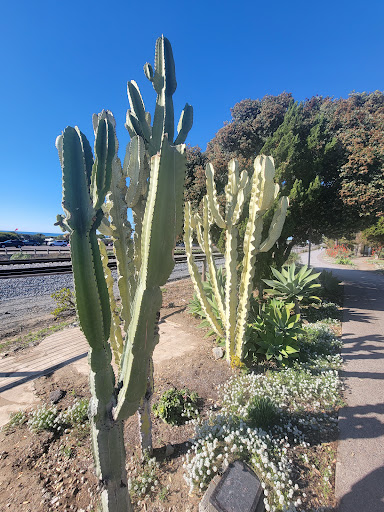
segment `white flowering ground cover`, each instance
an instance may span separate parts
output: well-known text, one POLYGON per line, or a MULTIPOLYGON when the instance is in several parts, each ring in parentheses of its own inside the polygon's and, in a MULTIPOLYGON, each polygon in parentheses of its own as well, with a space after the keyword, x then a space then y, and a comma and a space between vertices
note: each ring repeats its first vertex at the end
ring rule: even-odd
POLYGON ((305 334, 302 338, 300 359, 290 368, 276 369, 257 374, 249 373, 231 378, 221 389, 221 399, 205 421, 195 420, 195 438, 184 462, 185 478, 191 490, 197 489, 204 490, 215 475, 222 472, 228 463, 239 458, 249 463, 262 482, 266 511, 282 511, 323 510, 321 496, 328 505, 332 489, 334 451, 329 442, 337 438, 337 411, 341 403, 340 393, 341 387, 338 371, 342 362, 339 352, 340 343, 330 325, 326 323, 307 324, 305 334), (266 397, 275 405, 277 413, 276 421, 264 430, 250 425, 249 411, 253 397, 266 397))

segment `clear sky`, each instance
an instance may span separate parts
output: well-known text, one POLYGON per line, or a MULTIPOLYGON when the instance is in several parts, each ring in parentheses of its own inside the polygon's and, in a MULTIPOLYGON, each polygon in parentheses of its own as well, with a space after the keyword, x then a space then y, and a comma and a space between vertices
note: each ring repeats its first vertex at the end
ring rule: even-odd
POLYGON ((68 125, 78 125, 93 145, 92 114, 109 108, 115 115, 122 154, 129 139, 124 124, 127 107, 126 82, 132 78, 139 84, 147 109, 153 112, 155 93, 143 73, 143 66, 147 61, 153 64, 155 39, 163 33, 172 43, 176 65, 178 88, 174 97, 176 122, 186 101, 194 106, 194 126, 186 142, 205 149, 207 143, 231 116, 229 108, 244 98, 261 98, 266 94, 293 93, 295 99, 302 100, 317 94, 346 98, 351 91, 384 90, 384 4, 382 0, 364 2, 338 0, 315 2, 293 0, 268 2, 252 1, 210 1, 170 2, 103 0, 20 0, 16 2, 3 2, 0 11, 0 57, 1 69, 0 92, 2 116, 0 131, 0 229, 53 232, 56 214, 61 212, 61 172, 54 142, 57 135, 68 125))

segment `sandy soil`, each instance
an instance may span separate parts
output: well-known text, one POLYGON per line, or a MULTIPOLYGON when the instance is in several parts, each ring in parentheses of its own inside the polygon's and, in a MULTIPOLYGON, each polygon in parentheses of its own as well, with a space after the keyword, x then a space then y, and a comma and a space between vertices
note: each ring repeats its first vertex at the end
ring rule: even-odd
MULTIPOLYGON (((34 434, 24 425, 0 433, 0 488, 2 509, 11 511, 42 512, 55 510, 66 511, 94 510, 97 505, 98 495, 97 481, 94 472, 87 431, 71 431, 59 437, 47 432, 34 434)), ((205 338, 202 330, 197 328, 200 322, 186 313, 186 306, 192 294, 192 284, 182 281, 166 285, 161 313, 160 332, 167 330, 167 341, 157 348, 162 350, 155 358, 155 389, 154 402, 166 390, 172 387, 186 387, 197 392, 201 398, 201 411, 204 415, 217 398, 217 386, 226 380, 233 373, 224 361, 215 361, 212 354, 213 340, 205 338), (189 340, 189 347, 185 346, 183 340, 189 340)), ((161 465, 157 490, 150 499, 151 505, 144 504, 136 505, 138 510, 169 511, 198 509, 199 496, 191 496, 182 475, 183 455, 188 448, 188 441, 194 433, 191 426, 172 427, 154 417, 153 428, 154 454, 161 465), (166 445, 172 445, 174 451, 171 457, 165 458, 166 445)), ((57 405, 61 409, 68 407, 76 398, 89 397, 87 376, 71 364, 49 376, 34 380, 31 387, 37 403, 50 403, 50 392, 60 388, 64 392, 64 396, 57 405)), ((128 464, 140 467, 140 453, 137 420, 135 416, 126 422, 125 432, 128 464)))

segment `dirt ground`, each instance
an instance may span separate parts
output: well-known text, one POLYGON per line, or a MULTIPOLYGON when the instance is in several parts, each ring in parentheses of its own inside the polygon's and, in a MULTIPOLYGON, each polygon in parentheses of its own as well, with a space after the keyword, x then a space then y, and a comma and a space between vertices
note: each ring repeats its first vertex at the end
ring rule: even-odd
MULTIPOLYGON (((32 434, 25 424, 0 433, 0 476, 1 510, 32 512, 97 510, 98 490, 90 448, 88 428, 72 430, 64 433, 60 436, 47 432, 32 434)), ((226 361, 213 359, 212 349, 215 345, 212 339, 204 337, 204 331, 198 328, 199 320, 193 318, 186 310, 187 304, 192 296, 192 283, 184 280, 167 285, 163 295, 163 304, 160 321, 166 319, 178 325, 181 344, 185 333, 192 334, 199 342, 195 349, 171 360, 167 359, 155 365, 154 375, 155 389, 154 402, 166 389, 187 387, 201 396, 201 414, 205 415, 217 398, 217 387, 233 374, 226 361)), ((192 426, 170 426, 155 418, 153 422, 153 437, 154 455, 160 464, 157 476, 159 483, 147 502, 136 503, 136 509, 152 511, 197 511, 201 496, 191 495, 183 477, 183 456, 188 448, 188 442, 193 434, 192 426), (166 449, 173 452, 169 457, 164 456, 166 449)), ((50 404, 50 392, 61 388, 65 395, 57 405, 60 410, 68 407, 76 398, 89 397, 87 377, 69 366, 50 375, 34 381, 34 390, 41 403, 50 404)), ((126 422, 125 429, 128 469, 140 468, 140 456, 137 417, 135 416, 126 422)))

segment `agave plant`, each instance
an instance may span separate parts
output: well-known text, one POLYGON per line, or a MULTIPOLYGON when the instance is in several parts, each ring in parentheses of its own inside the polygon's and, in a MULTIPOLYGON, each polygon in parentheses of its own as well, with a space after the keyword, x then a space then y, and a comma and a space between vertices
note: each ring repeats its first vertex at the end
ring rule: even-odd
POLYGON ((258 358, 261 356, 267 360, 274 359, 279 363, 295 355, 299 350, 298 335, 303 332, 299 314, 293 314, 294 303, 287 303, 278 299, 271 299, 268 303, 263 305, 260 309, 259 313, 248 325, 248 339, 245 346, 245 351, 247 359, 258 358))
POLYGON ((272 272, 276 279, 274 280, 262 279, 271 289, 265 289, 265 292, 285 299, 289 301, 294 301, 296 314, 300 314, 300 303, 304 297, 316 300, 320 300, 319 297, 312 295, 313 290, 322 286, 318 283, 314 282, 320 275, 320 273, 315 273, 305 265, 298 269, 296 269, 296 265, 294 264, 282 268, 281 272, 271 267, 272 272))
MULTIPOLYGON (((189 304, 189 311, 193 316, 201 318, 203 320, 199 327, 206 328, 210 328, 206 335, 208 336, 215 335, 218 343, 224 339, 217 334, 216 331, 211 328, 211 324, 207 318, 206 312, 203 307, 196 293, 195 294, 189 304)), ((208 278, 202 284, 206 298, 212 308, 212 312, 221 328, 223 328, 223 326, 218 305, 214 291, 212 281, 210 276, 208 273, 208 278)), ((217 289, 222 299, 225 297, 225 276, 222 267, 218 267, 216 277, 217 281, 217 289)))

